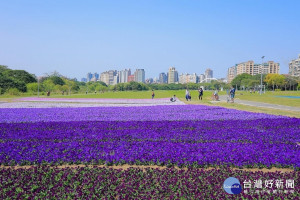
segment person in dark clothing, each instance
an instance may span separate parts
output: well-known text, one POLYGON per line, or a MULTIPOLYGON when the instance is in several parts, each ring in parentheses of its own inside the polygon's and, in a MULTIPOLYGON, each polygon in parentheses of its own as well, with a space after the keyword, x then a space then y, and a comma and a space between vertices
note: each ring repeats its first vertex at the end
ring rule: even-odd
POLYGON ((174 97, 171 97, 170 101, 173 102, 177 101, 176 100, 176 95, 172 96, 174 97))
POLYGON ((198 95, 199 101, 201 99, 202 100, 203 93, 203 89, 201 87, 198 91, 199 93, 199 97, 198 95))

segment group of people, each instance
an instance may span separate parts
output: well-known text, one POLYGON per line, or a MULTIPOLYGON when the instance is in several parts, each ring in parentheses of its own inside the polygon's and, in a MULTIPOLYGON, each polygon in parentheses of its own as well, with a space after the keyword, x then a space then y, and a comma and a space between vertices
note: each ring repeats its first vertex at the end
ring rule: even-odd
MULTIPOLYGON (((230 90, 229 95, 231 100, 233 100, 235 96, 235 89, 233 86, 230 90)), ((187 88, 185 94, 186 101, 188 101, 192 99, 190 91, 187 88)), ((218 90, 215 90, 212 96, 213 100, 218 101, 219 99, 218 90)), ((198 90, 198 99, 201 100, 202 100, 203 96, 203 90, 204 89, 200 88, 198 90)), ((173 95, 170 99, 171 102, 175 102, 176 100, 176 95, 173 95)), ((154 90, 152 90, 152 99, 154 99, 155 95, 154 90)), ((228 90, 227 91, 228 93, 228 90)))
MULTIPOLYGON (((191 102, 191 95, 189 90, 187 88, 186 91, 185 96, 187 101, 190 100, 191 102)), ((203 94, 203 89, 201 88, 200 87, 198 91, 199 95, 198 93, 198 99, 201 100, 202 100, 203 94)))
MULTIPOLYGON (((186 91, 185 96, 187 101, 190 100, 191 102, 191 95, 189 90, 187 88, 186 91)), ((198 93, 199 93, 198 98, 200 100, 202 100, 203 94, 203 89, 201 88, 199 88, 198 93)), ((173 95, 170 99, 170 101, 175 102, 176 100, 176 95, 173 95)), ((152 90, 152 99, 154 99, 155 95, 154 90, 152 90)))

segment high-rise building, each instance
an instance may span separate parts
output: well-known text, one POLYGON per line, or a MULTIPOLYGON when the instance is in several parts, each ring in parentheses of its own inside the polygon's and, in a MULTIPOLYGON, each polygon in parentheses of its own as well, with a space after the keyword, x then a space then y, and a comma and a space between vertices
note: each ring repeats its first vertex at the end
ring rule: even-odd
POLYGON ((109 85, 109 74, 106 70, 106 72, 102 72, 100 75, 100 81, 104 82, 106 85, 109 85))
POLYGON ((178 83, 178 73, 175 68, 176 67, 170 67, 168 73, 168 81, 169 85, 171 83, 178 83))
POLYGON ((112 84, 113 85, 115 85, 119 83, 119 75, 117 74, 113 77, 112 84))
POLYGON ((200 74, 199 77, 199 83, 200 83, 204 82, 205 78, 205 75, 204 74, 200 74))
POLYGON ((135 79, 134 75, 129 75, 128 78, 128 82, 136 81, 135 80, 135 79))
POLYGON ((188 83, 197 83, 198 79, 197 75, 195 74, 197 73, 189 74, 185 74, 181 73, 183 74, 179 75, 179 83, 183 84, 188 83))
POLYGON ((119 73, 119 81, 120 83, 124 83, 128 82, 128 76, 131 75, 131 70, 129 69, 127 70, 126 68, 125 70, 121 70, 119 73))
POLYGON ((164 73, 160 73, 159 76, 159 83, 163 84, 168 82, 168 78, 166 74, 164 73))
POLYGON ((144 69, 136 69, 135 73, 134 74, 135 82, 140 82, 145 83, 145 73, 144 69))
POLYGON ((280 67, 279 63, 275 63, 274 61, 269 61, 266 63, 261 64, 263 65, 258 65, 259 71, 258 69, 259 73, 260 74, 279 74, 279 71, 280 67))
POLYGON ((244 62, 237 64, 234 66, 228 69, 227 79, 229 84, 237 75, 245 73, 252 75, 263 74, 270 74, 268 73, 274 74, 278 74, 280 68, 279 63, 275 63, 274 61, 269 61, 266 63, 260 64, 256 64, 252 61, 247 61, 249 62, 244 62))
POLYGON ((87 78, 83 78, 82 77, 81 82, 87 82, 87 78))
POLYGON ((289 75, 294 76, 300 77, 300 53, 298 59, 292 60, 289 64, 289 75))
POLYGON ((113 85, 118 83, 118 79, 117 72, 116 70, 110 70, 108 71, 109 77, 109 85, 113 85), (117 76, 116 78, 114 77, 117 76))
POLYGON ((213 69, 212 71, 209 67, 207 70, 206 68, 205 75, 206 80, 208 77, 208 79, 213 78, 213 69))
POLYGON ((254 67, 254 61, 250 61, 246 62, 243 62, 236 65, 236 75, 237 75, 241 74, 246 73, 251 75, 258 74, 258 67, 254 67))
POLYGON ((93 74, 89 72, 87 75, 87 82, 90 82, 93 77, 93 74))
POLYGON ((145 80, 145 83, 149 84, 153 83, 153 78, 149 78, 145 80))
POLYGON ((227 79, 228 83, 230 83, 236 76, 237 71, 237 67, 235 66, 228 68, 227 79))
POLYGON ((94 73, 92 76, 92 79, 91 77, 90 81, 94 81, 95 82, 99 80, 99 74, 98 73, 94 73))

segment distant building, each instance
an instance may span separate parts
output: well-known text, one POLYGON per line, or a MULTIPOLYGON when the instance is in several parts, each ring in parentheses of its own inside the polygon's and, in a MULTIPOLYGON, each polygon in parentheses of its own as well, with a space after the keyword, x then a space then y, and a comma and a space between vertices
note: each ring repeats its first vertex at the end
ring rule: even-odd
POLYGON ((108 71, 109 77, 109 85, 114 85, 118 83, 118 78, 117 71, 115 70, 110 70, 108 71))
POLYGON ((83 78, 82 77, 81 82, 87 82, 87 78, 83 78))
POLYGON ((136 81, 135 80, 135 79, 134 75, 129 75, 128 78, 128 82, 136 81))
POLYGON ((195 74, 197 73, 189 74, 184 74, 182 73, 179 77, 179 83, 183 84, 188 83, 197 83, 198 79, 197 75, 195 74))
POLYGON ((204 82, 205 79, 205 75, 204 74, 200 74, 198 78, 198 82, 200 83, 204 82))
POLYGON ((135 73, 134 74, 135 82, 140 82, 145 83, 145 73, 144 69, 136 69, 135 73))
POLYGON ((144 81, 148 84, 154 83, 153 82, 153 78, 149 78, 144 81))
POLYGON ((119 83, 119 76, 117 73, 114 77, 113 75, 112 85, 115 85, 119 83))
POLYGON ((205 78, 213 78, 213 69, 212 71, 209 67, 207 70, 206 68, 205 74, 205 78))
POLYGON ((87 82, 90 82, 93 77, 93 74, 89 72, 87 75, 87 82))
POLYGON ((289 75, 293 76, 300 77, 300 53, 298 59, 292 60, 289 64, 289 75))
POLYGON ((106 70, 106 72, 102 72, 100 75, 100 81, 104 82, 106 85, 109 85, 109 74, 106 70))
POLYGON ((229 81, 225 78, 220 78, 216 80, 220 81, 218 82, 222 82, 227 83, 229 81))
POLYGON ((237 67, 235 66, 228 68, 227 79, 228 83, 230 83, 236 76, 237 71, 237 67))
POLYGON ((99 80, 99 74, 98 73, 94 73, 93 76, 94 79, 95 77, 96 81, 99 80))
POLYGON ((119 81, 120 83, 124 83, 128 82, 128 76, 132 75, 131 74, 131 70, 129 69, 127 70, 126 68, 125 70, 121 70, 119 73, 119 81))
POLYGON ((163 84, 168 82, 168 76, 164 73, 160 73, 159 76, 159 83, 163 84))
POLYGON ((95 82, 99 80, 99 74, 97 73, 95 73, 91 76, 93 77, 89 80, 95 82))
POLYGON ((258 66, 259 70, 259 74, 279 74, 279 71, 280 67, 279 63, 275 63, 274 61, 268 61, 267 63, 263 63, 263 64, 258 66))
POLYGON ((176 67, 170 67, 168 73, 168 81, 169 85, 171 83, 178 83, 178 73, 175 68, 176 67))
POLYGON ((237 75, 245 73, 252 75, 263 74, 279 74, 279 70, 280 68, 279 63, 275 63, 274 61, 269 61, 266 63, 260 64, 256 64, 252 61, 247 61, 249 62, 243 62, 235 65, 235 66, 228 68, 227 79, 229 84, 237 75))
POLYGON ((210 82, 214 80, 215 81, 217 81, 217 79, 215 78, 205 78, 203 82, 204 83, 212 83, 210 82))
POLYGON ((100 75, 100 81, 104 82, 107 85, 113 85, 117 84, 119 80, 118 79, 119 76, 118 75, 116 70, 108 70, 110 71, 102 72, 100 75))

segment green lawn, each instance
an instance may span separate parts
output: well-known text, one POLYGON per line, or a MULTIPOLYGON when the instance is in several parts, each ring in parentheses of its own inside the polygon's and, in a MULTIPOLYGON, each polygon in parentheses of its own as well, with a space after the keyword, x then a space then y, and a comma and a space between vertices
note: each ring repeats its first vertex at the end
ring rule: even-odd
POLYGON ((300 98, 289 98, 275 97, 278 96, 300 96, 300 91, 282 91, 276 92, 268 91, 264 94, 260 95, 259 93, 253 93, 242 91, 237 91, 236 94, 236 98, 238 98, 242 100, 254 101, 268 103, 282 105, 289 106, 300 107, 300 98))
MULTIPOLYGON (((60 94, 53 94, 49 97, 54 98, 116 98, 137 99, 151 99, 152 91, 150 90, 148 91, 123 91, 109 92, 99 93, 93 94, 95 93, 81 94, 62 95, 60 94)), ((155 92, 155 98, 170 98, 174 95, 175 95, 179 98, 185 99, 185 90, 158 90, 153 92, 155 92)), ((196 98, 198 98, 198 91, 196 90, 190 90, 193 101, 196 98)), ((214 91, 204 91, 204 96, 205 96, 209 95, 210 99, 213 92, 214 91)), ((222 92, 218 94, 225 94, 225 92, 222 92)), ((48 97, 45 95, 41 96, 39 97, 48 97)))
MULTIPOLYGON (((187 104, 198 104, 214 106, 219 106, 229 108, 254 112, 260 112, 277 115, 283 115, 300 118, 299 112, 287 111, 283 111, 265 108, 249 106, 237 104, 233 104, 221 102, 215 103, 211 103, 213 91, 204 91, 203 101, 198 100, 198 90, 191 90, 192 101, 186 101, 185 96, 185 90, 156 90, 155 93, 155 98, 170 98, 175 94, 179 99, 187 104)), ((258 93, 252 94, 248 92, 240 91, 236 91, 236 98, 244 100, 255 101, 276 104, 291 106, 300 107, 300 99, 283 98, 275 97, 276 96, 300 96, 300 91, 288 92, 266 92, 266 94, 259 95, 258 93)), ((151 90, 147 91, 124 91, 112 92, 84 94, 78 94, 66 95, 56 94, 49 96, 52 98, 119 98, 142 99, 150 99, 152 92, 151 90)), ((0 101, 10 101, 15 98, 18 98, 33 95, 27 94, 22 94, 22 96, 6 96, 2 95, 0 101)), ((226 95, 226 91, 220 91, 218 95, 226 95)), ((42 95, 39 97, 47 97, 46 95, 42 95)))

